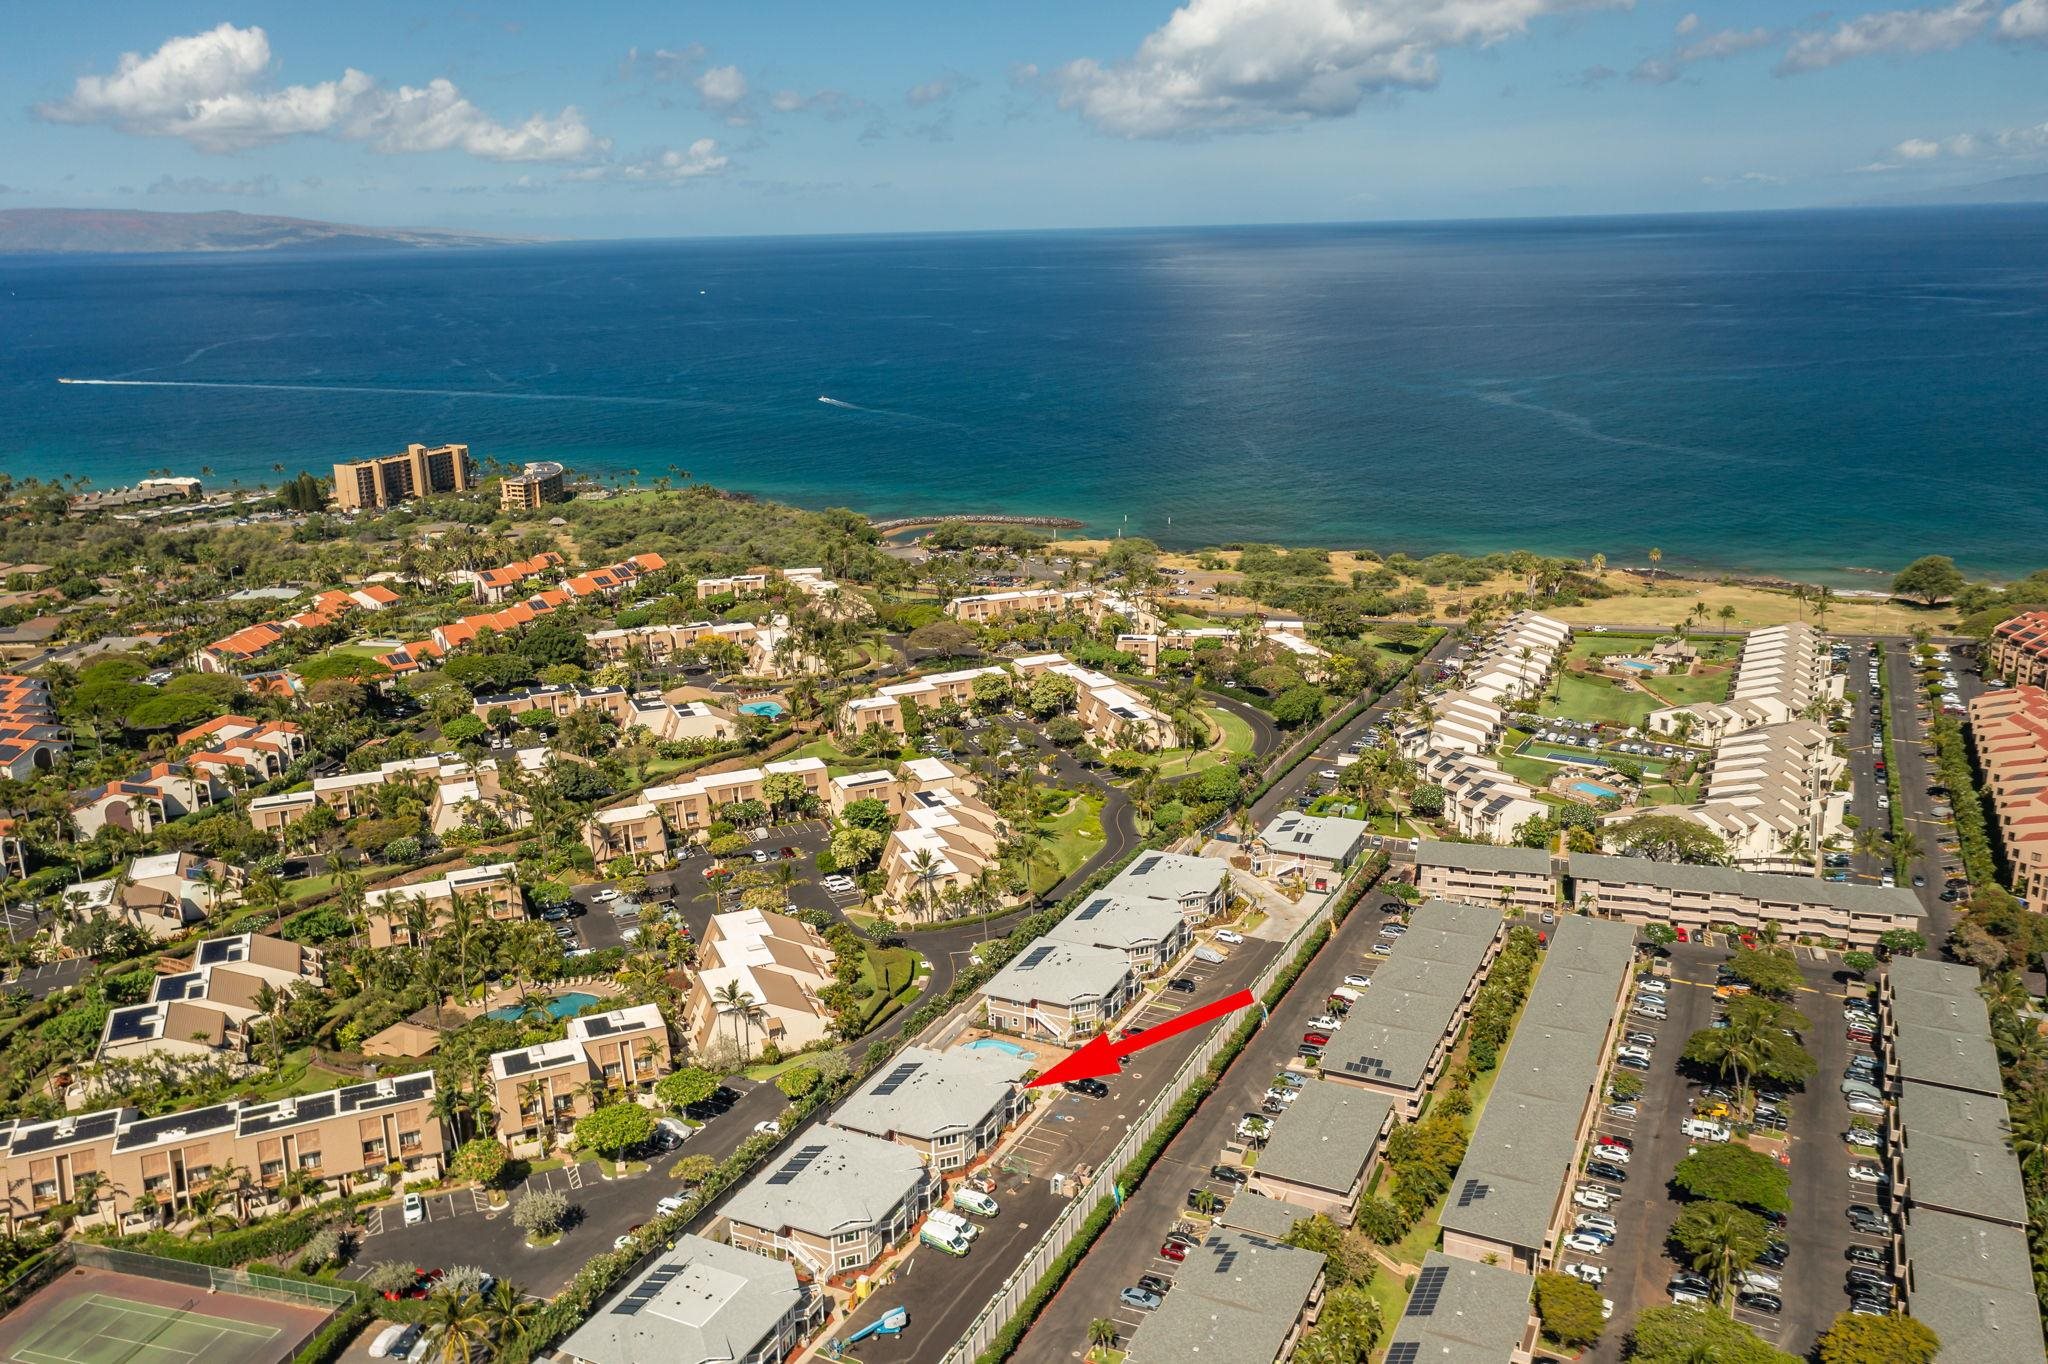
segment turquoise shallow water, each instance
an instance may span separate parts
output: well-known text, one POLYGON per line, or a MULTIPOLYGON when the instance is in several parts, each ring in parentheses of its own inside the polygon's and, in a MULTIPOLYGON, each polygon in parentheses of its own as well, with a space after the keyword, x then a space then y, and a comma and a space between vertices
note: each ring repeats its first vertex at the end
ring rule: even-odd
POLYGON ((150 259, 0 259, 0 468, 125 483, 157 467, 255 481, 417 441, 466 440, 480 457, 561 459, 579 470, 693 475, 810 505, 850 504, 879 515, 973 509, 1065 515, 1182 544, 1254 539, 1423 551, 1523 547, 1636 561, 1654 543, 1669 565, 1785 572, 1865 585, 1919 551, 1949 552, 1976 572, 2017 573, 2048 562, 2048 208, 1885 211, 1532 222, 564 245, 451 254, 150 259))

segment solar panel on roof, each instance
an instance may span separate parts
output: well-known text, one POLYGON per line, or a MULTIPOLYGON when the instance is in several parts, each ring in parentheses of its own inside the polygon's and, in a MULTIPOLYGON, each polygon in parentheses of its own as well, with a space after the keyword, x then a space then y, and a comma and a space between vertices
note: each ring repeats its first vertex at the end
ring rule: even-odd
POLYGON ((1418 1364, 1421 1346, 1418 1342, 1403 1342, 1391 1344, 1385 1359, 1385 1364, 1418 1364))
POLYGON ((1224 1250, 1217 1258, 1211 1272, 1221 1275, 1229 1273, 1233 1265, 1238 1253, 1234 1247, 1224 1250))
POLYGON ((1132 866, 1129 871, 1134 875, 1143 875, 1148 873, 1156 867, 1160 860, 1157 856, 1148 856, 1132 866))
POLYGON ((1099 898, 1091 902, 1074 916, 1076 921, 1086 921, 1098 915, 1111 902, 1106 898, 1099 898))
POLYGON ((1491 1191, 1490 1185, 1473 1178, 1467 1178, 1460 1190, 1456 1206, 1461 1208, 1470 1206, 1473 1202, 1482 1201, 1491 1191))
POLYGON ((871 1092, 877 1097, 892 1095, 920 1069, 920 1063, 914 1061, 901 1064, 894 1068, 871 1092))
POLYGON ((688 1265, 681 1263, 664 1264, 652 1272, 614 1305, 610 1312, 619 1315, 635 1315, 666 1288, 671 1281, 686 1271, 688 1265))
POLYGON ((786 1185, 794 1181, 797 1176, 828 1149, 822 1145, 813 1145, 800 1148, 790 1160, 765 1182, 771 1186, 786 1185))
POLYGON ((1442 1265, 1426 1266, 1420 1274, 1404 1313, 1405 1317, 1427 1317, 1432 1315, 1437 1305, 1449 1273, 1448 1267, 1442 1265))
POLYGON ((1362 1057, 1355 1060, 1345 1062, 1342 1069, 1349 1073, 1380 1079, 1391 1079, 1394 1073, 1386 1066, 1381 1058, 1371 1057, 1362 1057))
POLYGON ((157 1011, 152 1006, 139 1006, 117 1011, 111 1017, 107 1036, 110 1042, 136 1041, 151 1037, 157 1017, 157 1011))
POLYGON ((1019 971, 1032 969, 1052 954, 1054 949, 1050 946, 1041 946, 1033 948, 1019 963, 1018 967, 1019 971))

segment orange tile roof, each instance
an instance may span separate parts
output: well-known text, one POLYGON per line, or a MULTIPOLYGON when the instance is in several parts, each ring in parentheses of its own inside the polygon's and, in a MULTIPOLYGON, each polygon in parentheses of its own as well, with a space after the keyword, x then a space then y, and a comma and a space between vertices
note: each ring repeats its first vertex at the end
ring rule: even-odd
POLYGON ((279 626, 267 622, 245 627, 205 647, 211 652, 242 657, 252 657, 277 643, 285 637, 279 626))
POLYGON ((394 604, 402 600, 397 593, 383 584, 373 584, 360 589, 361 594, 367 596, 381 604, 386 606, 394 604))

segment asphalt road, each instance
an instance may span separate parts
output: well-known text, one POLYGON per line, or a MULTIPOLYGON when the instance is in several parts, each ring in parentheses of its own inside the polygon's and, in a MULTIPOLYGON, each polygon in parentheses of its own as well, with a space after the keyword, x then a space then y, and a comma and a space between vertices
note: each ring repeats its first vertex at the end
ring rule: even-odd
POLYGON ((1122 1304, 1118 1294, 1148 1272, 1172 1278, 1178 1267, 1157 1254, 1159 1247, 1183 1211, 1189 1190, 1203 1186, 1227 1195, 1233 1187, 1209 1178, 1211 1167, 1226 1161, 1225 1150, 1243 1113, 1258 1111, 1261 1095, 1294 1054, 1309 1019, 1319 1014, 1330 990, 1365 963, 1376 962, 1368 950, 1386 916, 1369 906, 1353 913, 1302 975, 1191 1120, 1172 1141, 1156 1165, 1025 1335, 1016 1357, 1029 1364, 1071 1360, 1086 1348, 1089 1322, 1102 1316, 1119 1322, 1125 1349, 1143 1314, 1122 1304))

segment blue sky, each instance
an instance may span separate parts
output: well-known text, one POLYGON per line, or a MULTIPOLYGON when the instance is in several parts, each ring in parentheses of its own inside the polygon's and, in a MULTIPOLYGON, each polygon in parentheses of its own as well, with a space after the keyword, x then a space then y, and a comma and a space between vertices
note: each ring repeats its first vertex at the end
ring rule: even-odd
POLYGON ((2048 0, 1954 0, 1896 8, 1673 0, 1152 0, 677 4, 313 5, 14 1, 0 58, 0 207, 222 208, 395 225, 464 227, 563 236, 642 236, 1310 221, 1770 208, 1836 203, 2048 170, 2048 0))

